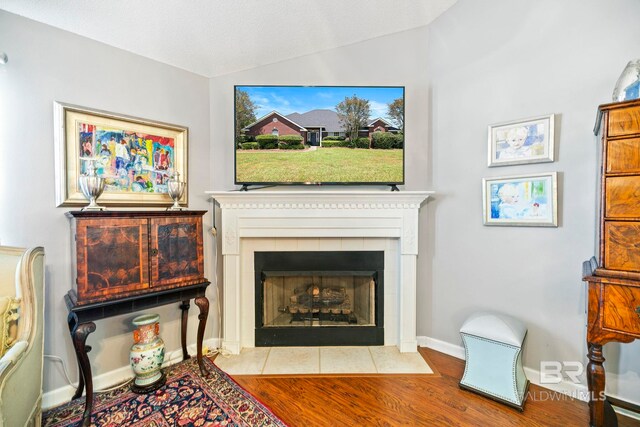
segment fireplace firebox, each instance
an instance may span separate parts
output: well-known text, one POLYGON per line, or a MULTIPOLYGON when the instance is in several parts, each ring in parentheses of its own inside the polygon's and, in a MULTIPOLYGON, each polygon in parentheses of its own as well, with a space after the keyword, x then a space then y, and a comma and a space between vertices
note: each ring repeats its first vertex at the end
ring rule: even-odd
POLYGON ((256 291, 256 315, 255 346, 268 346, 384 345, 383 309, 384 283, 384 251, 305 251, 301 252, 255 252, 254 259, 256 291))

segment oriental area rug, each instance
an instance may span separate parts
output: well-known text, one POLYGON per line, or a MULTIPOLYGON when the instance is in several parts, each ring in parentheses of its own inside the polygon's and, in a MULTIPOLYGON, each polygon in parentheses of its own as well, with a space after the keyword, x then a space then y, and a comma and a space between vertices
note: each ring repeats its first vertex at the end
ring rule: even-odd
MULTIPOLYGON (((286 427, 286 425, 265 406, 205 357, 204 360, 208 373, 205 377, 200 374, 196 359, 192 358, 166 368, 167 382, 161 389, 147 394, 136 394, 130 391, 130 385, 127 384, 107 392, 94 394, 94 403, 91 425, 98 427, 111 427, 122 426, 141 427, 196 426, 200 427, 217 426, 245 426, 286 427)), ((79 426, 84 409, 84 396, 62 406, 51 409, 43 414, 43 427, 56 427, 79 426)))

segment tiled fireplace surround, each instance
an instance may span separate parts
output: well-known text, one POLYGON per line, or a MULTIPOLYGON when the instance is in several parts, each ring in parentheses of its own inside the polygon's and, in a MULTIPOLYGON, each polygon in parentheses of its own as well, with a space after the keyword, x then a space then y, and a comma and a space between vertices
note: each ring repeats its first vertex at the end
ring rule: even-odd
POLYGON ((418 211, 431 192, 405 191, 401 192, 379 191, 251 191, 247 192, 208 192, 220 207, 222 213, 221 230, 223 265, 223 348, 237 355, 243 347, 254 347, 255 301, 253 260, 255 251, 322 251, 383 250, 385 255, 384 276, 384 344, 397 346, 401 352, 415 352, 417 348, 416 331, 416 266, 418 250, 418 211))

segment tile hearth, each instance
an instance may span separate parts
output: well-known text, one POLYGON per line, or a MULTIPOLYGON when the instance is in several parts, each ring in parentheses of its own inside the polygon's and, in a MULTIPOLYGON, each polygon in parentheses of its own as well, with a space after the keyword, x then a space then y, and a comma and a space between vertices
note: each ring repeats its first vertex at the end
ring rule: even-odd
POLYGON ((333 374, 433 374, 433 371, 422 356, 418 353, 401 353, 396 346, 342 347, 265 347, 243 348, 239 355, 223 356, 219 355, 215 360, 216 365, 230 375, 298 375, 333 374))

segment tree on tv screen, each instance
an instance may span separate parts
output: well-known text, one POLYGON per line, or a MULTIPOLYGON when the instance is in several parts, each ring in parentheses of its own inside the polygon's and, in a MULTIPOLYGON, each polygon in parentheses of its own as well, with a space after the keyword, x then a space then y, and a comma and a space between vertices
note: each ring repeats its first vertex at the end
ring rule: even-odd
POLYGON ((239 138, 242 134, 242 129, 252 123, 256 121, 255 110, 256 110, 256 106, 250 98, 249 94, 243 90, 237 89, 235 96, 236 117, 235 126, 236 126, 235 131, 236 138, 239 138))
POLYGON ((359 129, 366 126, 370 115, 370 106, 369 101, 358 97, 355 95, 352 97, 345 97, 344 101, 340 102, 336 107, 336 111, 339 119, 349 137, 352 142, 356 140, 358 136, 359 129))
POLYGON ((404 129, 404 102, 403 98, 396 98, 392 103, 388 104, 388 109, 387 114, 391 119, 394 125, 396 125, 403 133, 404 129))

